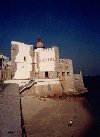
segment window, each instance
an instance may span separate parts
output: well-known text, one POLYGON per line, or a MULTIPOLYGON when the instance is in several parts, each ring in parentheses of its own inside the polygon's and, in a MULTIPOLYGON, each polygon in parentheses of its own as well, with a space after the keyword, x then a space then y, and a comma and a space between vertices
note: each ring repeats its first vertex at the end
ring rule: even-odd
POLYGON ((70 76, 70 72, 67 72, 67 76, 70 76))
POLYGON ((48 76, 48 72, 46 70, 45 74, 45 78, 50 78, 48 76))
POLYGON ((62 72, 62 76, 65 76, 65 72, 62 72))
POLYGON ((26 56, 24 56, 24 61, 26 61, 26 56))

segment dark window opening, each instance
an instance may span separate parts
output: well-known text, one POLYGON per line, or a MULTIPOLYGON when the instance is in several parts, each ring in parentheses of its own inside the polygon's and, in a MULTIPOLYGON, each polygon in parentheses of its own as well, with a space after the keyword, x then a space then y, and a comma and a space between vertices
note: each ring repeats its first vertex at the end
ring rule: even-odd
POLYGON ((70 76, 70 72, 67 72, 67 76, 70 76))
POLYGON ((62 72, 62 76, 65 76, 65 72, 62 72))
POLYGON ((48 72, 45 72, 45 78, 50 78, 48 76, 48 72))
POLYGON ((65 80, 65 72, 62 72, 62 80, 65 80))
POLYGON ((24 61, 26 61, 26 56, 24 56, 24 61))

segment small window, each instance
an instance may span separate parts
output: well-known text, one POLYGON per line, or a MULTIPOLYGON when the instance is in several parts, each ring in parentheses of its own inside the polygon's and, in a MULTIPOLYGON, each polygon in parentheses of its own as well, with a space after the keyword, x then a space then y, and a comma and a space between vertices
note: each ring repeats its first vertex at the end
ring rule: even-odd
POLYGON ((48 73, 46 70, 45 74, 45 78, 49 78, 48 73))
POLYGON ((26 61, 26 56, 24 56, 24 61, 26 61))
POLYGON ((67 76, 70 76, 70 72, 67 72, 67 76))
POLYGON ((12 46, 12 50, 15 50, 14 46, 13 48, 12 46))
POLYGON ((62 76, 65 76, 65 72, 62 72, 62 76))

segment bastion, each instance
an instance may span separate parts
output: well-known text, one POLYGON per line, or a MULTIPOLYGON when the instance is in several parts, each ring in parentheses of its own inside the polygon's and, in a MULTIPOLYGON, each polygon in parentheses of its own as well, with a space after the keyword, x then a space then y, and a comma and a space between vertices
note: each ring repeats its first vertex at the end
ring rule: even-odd
POLYGON ((61 95, 62 93, 69 94, 80 94, 86 92, 87 92, 87 90, 84 86, 82 74, 81 70, 79 74, 74 74, 73 71, 73 64, 71 59, 60 59, 59 56, 59 48, 55 46, 53 46, 50 48, 46 48, 43 43, 41 38, 38 38, 36 45, 28 45, 20 42, 12 41, 11 44, 11 62, 12 80, 8 82, 19 83, 20 91, 20 93, 24 94, 28 94, 40 96, 51 96, 56 95, 54 94, 61 95))

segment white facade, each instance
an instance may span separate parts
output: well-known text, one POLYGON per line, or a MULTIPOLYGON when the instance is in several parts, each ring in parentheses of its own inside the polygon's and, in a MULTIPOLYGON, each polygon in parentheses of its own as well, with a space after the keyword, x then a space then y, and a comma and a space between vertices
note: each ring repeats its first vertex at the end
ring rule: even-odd
POLYGON ((22 43, 13 41, 11 42, 12 48, 12 52, 11 50, 12 56, 12 74, 14 79, 29 79, 34 77, 39 78, 55 78, 59 77, 61 80, 68 76, 73 76, 73 70, 72 61, 67 59, 59 59, 59 52, 58 47, 47 48, 43 47, 43 43, 41 42, 37 42, 36 49, 35 47, 33 51, 33 45, 29 45, 22 43))
POLYGON ((47 49, 39 48, 35 49, 35 56, 34 60, 35 66, 35 70, 36 72, 43 71, 55 71, 55 47, 51 47, 53 48, 45 48, 47 49))
POLYGON ((18 47, 18 54, 16 56, 15 62, 17 66, 16 69, 17 69, 14 76, 14 79, 26 79, 30 78, 30 73, 32 70, 32 58, 30 54, 30 47, 33 45, 27 45, 23 43, 18 42, 14 42, 14 41, 10 43, 13 45, 17 45, 18 47))
MULTIPOLYGON (((40 92, 40 95, 44 95, 45 91, 47 91, 46 95, 48 94, 49 96, 49 92, 53 91, 56 95, 59 90, 61 94, 62 91, 66 93, 69 92, 76 92, 76 91, 80 92, 82 90, 83 92, 84 88, 86 90, 84 87, 82 76, 82 74, 74 75, 73 74, 73 67, 72 60, 68 59, 59 59, 59 51, 58 47, 46 48, 45 47, 43 44, 41 39, 39 38, 37 43, 35 47, 34 45, 34 51, 33 49, 33 45, 28 45, 23 43, 12 41, 11 44, 12 45, 11 50, 11 56, 12 62, 11 60, 12 71, 12 75, 13 79, 21 80, 24 79, 24 80, 28 79, 35 78, 39 79, 39 81, 35 81, 37 84, 37 86, 35 86, 40 88, 37 88, 36 93, 37 95, 37 91, 40 92), (43 90, 41 93, 41 88, 43 87, 38 87, 43 85, 47 85, 47 87, 43 88, 43 90), (52 83, 48 80, 55 81, 52 83)), ((35 87, 34 90, 35 92, 35 87)))

